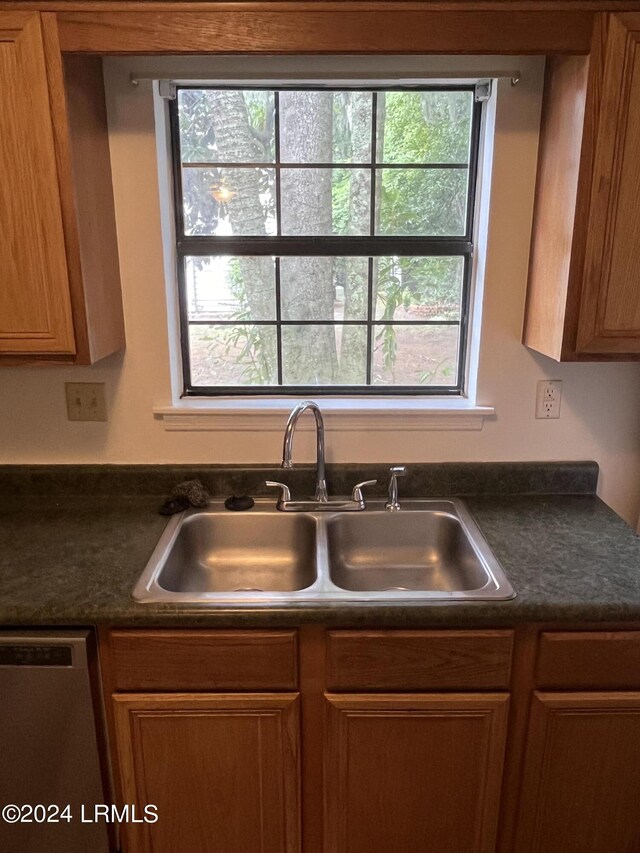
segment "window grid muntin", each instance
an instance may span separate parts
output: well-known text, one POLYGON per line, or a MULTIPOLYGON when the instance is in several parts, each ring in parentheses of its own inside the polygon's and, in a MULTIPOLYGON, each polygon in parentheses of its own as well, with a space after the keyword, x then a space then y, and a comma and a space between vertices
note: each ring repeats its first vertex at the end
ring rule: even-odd
MULTIPOLYGON (((458 396, 464 392, 470 301, 473 240, 482 104, 473 99, 468 163, 385 164, 377 162, 377 92, 406 91, 476 91, 473 85, 327 87, 296 85, 271 87, 243 85, 178 86, 177 90, 189 89, 273 91, 275 119, 274 138, 274 162, 262 166, 276 169, 276 236, 246 236, 185 235, 182 169, 194 164, 182 164, 177 96, 169 105, 174 185, 174 202, 176 221, 179 304, 184 396, 273 396, 277 394, 306 394, 338 396, 396 395, 443 396, 458 396), (195 321, 189 319, 185 276, 186 256, 226 255, 269 255, 275 258, 276 321, 244 321, 243 325, 270 325, 276 328, 278 385, 200 386, 192 385, 189 345, 189 327, 193 325, 242 325, 237 321, 195 321), (279 93, 284 90, 301 91, 372 91, 372 134, 370 163, 283 163, 279 162, 280 150, 279 93), (466 168, 468 172, 464 236, 424 237, 375 235, 375 194, 376 168, 402 168, 420 171, 437 169, 466 168), (305 236, 281 234, 281 207, 280 172, 282 168, 369 169, 371 174, 370 235, 365 237, 351 237, 347 235, 305 236), (460 256, 464 261, 459 321, 380 321, 375 319, 373 300, 373 259, 385 256, 407 257, 460 256), (283 321, 281 317, 280 256, 360 256, 368 258, 367 321, 283 321), (366 385, 282 385, 282 327, 288 325, 367 325, 366 385), (459 325, 456 385, 372 385, 373 329, 385 325, 427 326, 459 325)), ((260 168, 256 163, 225 163, 213 161, 200 164, 212 168, 260 168)))
POLYGON ((275 274, 276 318, 276 346, 277 368, 277 376, 278 386, 282 386, 283 382, 283 364, 282 341, 282 316, 281 293, 280 258, 279 256, 275 258, 275 274))

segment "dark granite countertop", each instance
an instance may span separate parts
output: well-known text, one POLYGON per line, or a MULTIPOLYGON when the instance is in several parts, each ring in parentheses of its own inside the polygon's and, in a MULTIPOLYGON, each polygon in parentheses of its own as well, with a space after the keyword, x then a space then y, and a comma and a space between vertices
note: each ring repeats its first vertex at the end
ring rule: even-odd
MULTIPOLYGON (((585 467, 573 466, 577 477, 567 480, 567 468, 550 473, 548 465, 540 467, 533 487, 519 475, 496 477, 495 471, 475 489, 482 493, 489 481, 496 494, 473 494, 464 498, 517 592, 515 600, 499 602, 379 604, 301 604, 284 607, 200 608, 136 603, 130 594, 167 521, 156 513, 162 489, 155 482, 152 494, 122 495, 122 476, 92 491, 85 479, 61 485, 42 469, 28 489, 13 469, 0 468, 0 484, 6 487, 0 502, 0 624, 7 626, 118 624, 146 626, 288 626, 313 622, 346 627, 505 626, 528 622, 584 623, 640 621, 640 537, 592 493, 598 468, 587 462, 585 467), (528 490, 530 494, 512 494, 515 487, 528 490)), ((432 467, 430 483, 443 494, 442 479, 432 467)), ((460 479, 449 478, 455 492, 461 493, 460 479)), ((370 473, 369 466, 358 466, 358 472, 370 473)), ((138 489, 146 482, 141 471, 138 489)), ((175 478, 175 468, 166 474, 175 478)))

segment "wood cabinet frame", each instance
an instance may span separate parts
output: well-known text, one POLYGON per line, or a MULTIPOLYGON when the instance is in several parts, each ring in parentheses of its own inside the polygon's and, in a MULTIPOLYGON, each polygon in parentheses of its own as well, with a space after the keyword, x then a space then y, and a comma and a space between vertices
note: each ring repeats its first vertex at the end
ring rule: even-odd
POLYGON ((0 0, 0 10, 9 6, 56 13, 63 52, 105 54, 237 53, 384 54, 423 53, 517 54, 588 53, 595 15, 608 9, 632 9, 640 5, 634 0, 625 3, 588 0, 570 0, 560 3, 549 0, 459 0, 420 2, 373 0, 296 0, 236 3, 232 2, 98 2, 16 0, 16 4, 0 0))
MULTIPOLYGON (((609 707, 617 707, 619 697, 635 708, 638 698, 630 698, 635 682, 626 672, 609 672, 617 659, 622 669, 634 666, 640 641, 640 623, 612 623, 576 625, 546 623, 515 627, 511 673, 503 691, 452 691, 446 684, 434 691, 411 694, 400 688, 376 693, 368 682, 367 693, 329 693, 328 685, 331 675, 327 665, 328 631, 321 625, 304 626, 297 630, 298 692, 286 694, 281 691, 262 695, 273 697, 299 696, 302 743, 300 762, 302 824, 301 829, 301 849, 306 853, 325 853, 323 799, 327 779, 326 754, 327 719, 332 726, 338 711, 349 711, 350 703, 361 709, 371 706, 373 711, 398 710, 403 703, 408 709, 430 703, 450 710, 458 696, 461 709, 489 699, 499 705, 498 716, 505 712, 508 696, 508 724, 502 782, 496 853, 526 853, 519 848, 522 803, 530 796, 524 761, 530 744, 531 708, 536 690, 544 689, 549 702, 569 703, 585 695, 593 699, 602 681, 606 657, 608 683, 622 688, 597 694, 609 707), (568 692, 569 684, 563 685, 572 659, 581 670, 580 685, 593 685, 594 690, 586 695, 584 688, 568 692), (549 657, 552 644, 560 649, 559 656, 549 657), (612 642, 615 652, 607 650, 606 642, 612 642)), ((100 657, 117 797, 120 803, 128 802, 121 786, 120 757, 116 748, 113 692, 120 696, 123 705, 137 694, 118 693, 110 645, 110 628, 100 629, 100 657)), ((415 633, 454 638, 460 631, 432 630, 415 633)), ((201 693, 190 692, 194 700, 213 694, 203 686, 201 693)), ((384 636, 384 630, 362 632, 363 637, 384 636)), ((226 702, 244 694, 225 691, 226 702)), ((507 633, 503 630, 485 633, 487 637, 507 633)), ((166 629, 167 636, 181 634, 175 629, 166 629)), ((251 628, 237 633, 248 637, 252 635, 251 628)), ((398 643, 398 631, 389 633, 398 643)), ((402 635, 411 636, 411 630, 403 629, 402 635)), ((258 630, 255 637, 268 633, 258 630)), ((167 697, 174 694, 156 694, 167 697)))
POLYGON ((150 53, 355 54, 383 53, 394 54, 468 52, 490 54, 546 53, 553 52, 583 53, 588 51, 594 14, 587 11, 510 11, 508 15, 498 11, 449 10, 445 12, 410 3, 381 4, 323 3, 230 5, 201 11, 195 4, 189 11, 59 12, 58 17, 63 51, 76 52, 132 54, 150 53))

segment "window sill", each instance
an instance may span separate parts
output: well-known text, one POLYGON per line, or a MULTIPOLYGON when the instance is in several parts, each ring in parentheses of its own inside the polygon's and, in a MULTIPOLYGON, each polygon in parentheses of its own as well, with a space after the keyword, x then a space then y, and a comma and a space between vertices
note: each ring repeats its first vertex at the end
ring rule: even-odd
MULTIPOLYGON (((474 405, 465 400, 400 398, 373 399, 353 398, 318 398, 328 429, 335 431, 413 431, 436 430, 482 430, 486 418, 495 418, 494 407, 474 405)), ((281 432, 291 410, 302 398, 241 399, 222 398, 217 400, 184 400, 172 405, 153 407, 154 418, 162 423, 166 431, 230 431, 281 432)), ((299 429, 310 430, 314 427, 311 417, 300 420, 299 429)))

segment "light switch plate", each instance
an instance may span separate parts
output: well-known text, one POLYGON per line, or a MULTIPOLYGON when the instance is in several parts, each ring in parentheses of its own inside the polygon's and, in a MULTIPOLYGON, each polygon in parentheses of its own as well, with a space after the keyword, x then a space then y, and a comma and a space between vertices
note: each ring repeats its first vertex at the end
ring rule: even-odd
POLYGON ((65 383, 68 421, 99 421, 104 422, 108 420, 106 400, 105 383, 65 383))

